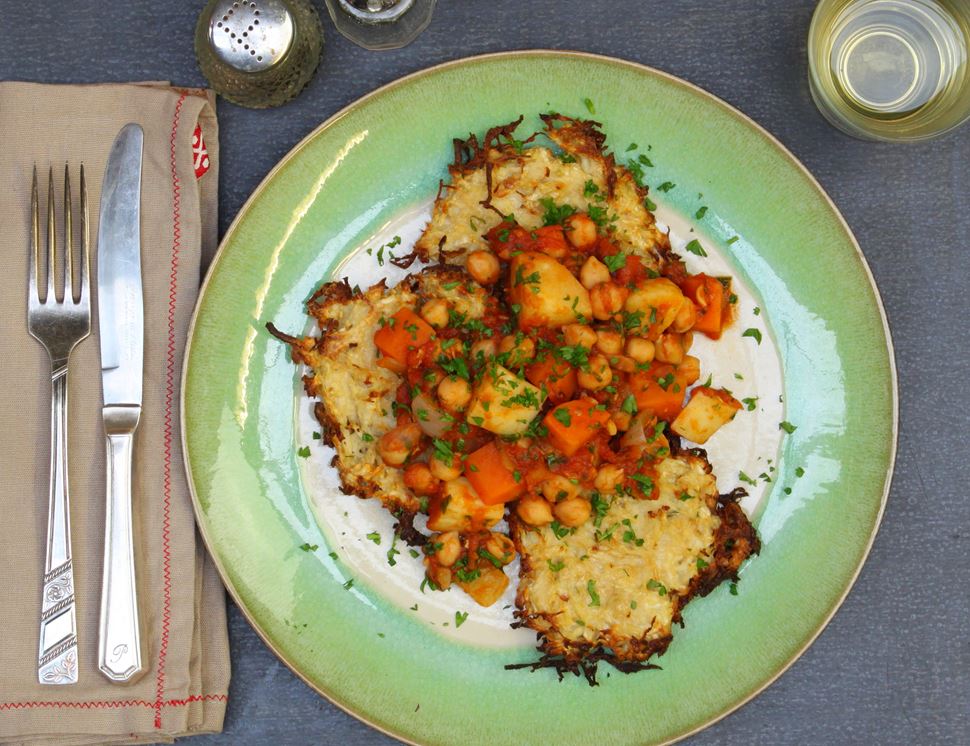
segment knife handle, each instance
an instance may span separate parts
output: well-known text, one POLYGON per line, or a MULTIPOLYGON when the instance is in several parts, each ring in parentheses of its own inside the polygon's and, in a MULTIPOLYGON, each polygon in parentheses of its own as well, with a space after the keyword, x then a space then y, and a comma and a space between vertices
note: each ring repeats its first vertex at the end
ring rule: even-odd
POLYGON ((104 558, 99 635, 99 668, 111 681, 122 682, 128 681, 142 670, 140 635, 133 550, 131 484, 134 428, 137 424, 139 412, 137 407, 105 407, 104 419, 107 436, 107 496, 104 558))

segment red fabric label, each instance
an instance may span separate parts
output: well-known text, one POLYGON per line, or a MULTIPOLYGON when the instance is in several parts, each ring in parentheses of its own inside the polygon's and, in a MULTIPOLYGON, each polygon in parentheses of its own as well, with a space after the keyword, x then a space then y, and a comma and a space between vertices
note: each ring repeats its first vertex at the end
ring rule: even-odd
POLYGON ((200 178, 209 170, 210 162, 202 132, 201 126, 196 124, 192 141, 193 165, 196 179, 200 178))

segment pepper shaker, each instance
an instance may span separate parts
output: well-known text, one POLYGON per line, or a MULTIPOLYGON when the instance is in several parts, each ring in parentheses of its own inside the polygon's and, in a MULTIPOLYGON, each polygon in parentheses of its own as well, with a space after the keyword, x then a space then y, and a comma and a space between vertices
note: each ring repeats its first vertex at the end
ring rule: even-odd
POLYGON ((195 50, 200 68, 214 90, 228 100, 239 105, 254 108, 266 108, 281 105, 296 96, 308 83, 319 63, 323 42, 322 29, 319 16, 307 0, 210 0, 198 20, 195 36, 195 50))

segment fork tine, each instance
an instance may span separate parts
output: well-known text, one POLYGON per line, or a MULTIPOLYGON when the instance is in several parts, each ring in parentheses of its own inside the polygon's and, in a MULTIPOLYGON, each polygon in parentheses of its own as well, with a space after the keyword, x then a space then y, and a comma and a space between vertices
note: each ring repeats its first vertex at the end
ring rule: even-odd
POLYGON ((87 194, 83 162, 80 166, 80 194, 81 246, 80 269, 80 292, 79 296, 85 303, 89 302, 90 286, 89 272, 90 268, 90 249, 89 220, 87 194))
POLYGON ((73 228, 73 210, 69 168, 69 164, 65 162, 64 177, 64 207, 65 265, 64 288, 64 299, 77 303, 78 299, 74 277, 74 251, 73 228))
POLYGON ((33 168, 31 196, 31 234, 29 256, 29 277, 28 281, 29 299, 30 304, 39 302, 38 289, 39 254, 39 207, 36 163, 33 168))
POLYGON ((47 267, 48 271, 47 282, 47 297, 45 301, 51 299, 57 301, 56 288, 57 260, 57 249, 54 200, 53 167, 49 168, 48 199, 48 210, 47 243, 48 248, 47 267))

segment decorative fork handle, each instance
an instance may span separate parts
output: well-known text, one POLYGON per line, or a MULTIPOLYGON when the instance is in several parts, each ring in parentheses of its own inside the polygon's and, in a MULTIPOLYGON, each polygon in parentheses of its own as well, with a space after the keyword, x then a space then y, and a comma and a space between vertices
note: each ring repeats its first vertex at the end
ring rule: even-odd
POLYGON ((122 682, 129 680, 142 670, 138 606, 137 602, 133 547, 131 487, 133 440, 141 409, 135 406, 107 406, 103 409, 107 443, 107 502, 103 577, 100 616, 99 645, 99 668, 110 680, 122 682))
POLYGON ((51 454, 49 506, 45 571, 42 597, 38 660, 38 681, 42 684, 72 684, 78 681, 77 628, 70 535, 70 515, 68 481, 67 396, 67 360, 52 363, 51 454))

